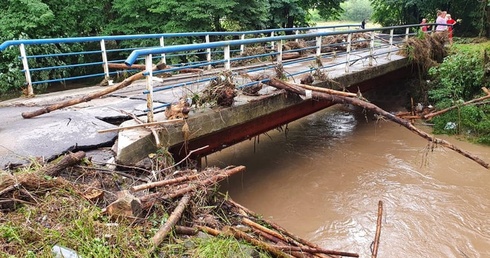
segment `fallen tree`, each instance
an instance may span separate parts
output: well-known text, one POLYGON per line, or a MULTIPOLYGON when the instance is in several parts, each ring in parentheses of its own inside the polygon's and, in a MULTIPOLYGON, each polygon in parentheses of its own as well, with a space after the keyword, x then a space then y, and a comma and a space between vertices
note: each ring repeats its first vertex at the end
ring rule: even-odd
MULTIPOLYGON (((462 149, 461 149, 445 140, 434 137, 416 127, 408 121, 386 111, 373 104, 354 97, 346 97, 343 92, 336 93, 334 92, 328 93, 313 91, 310 96, 315 99, 330 101, 337 104, 350 104, 369 110, 403 126, 411 131, 435 144, 438 144, 454 151, 476 162, 487 169, 490 167, 490 164, 484 161, 478 157, 462 149)), ((307 91, 298 85, 280 80, 276 78, 272 78, 269 83, 271 86, 304 96, 307 96, 307 91)))

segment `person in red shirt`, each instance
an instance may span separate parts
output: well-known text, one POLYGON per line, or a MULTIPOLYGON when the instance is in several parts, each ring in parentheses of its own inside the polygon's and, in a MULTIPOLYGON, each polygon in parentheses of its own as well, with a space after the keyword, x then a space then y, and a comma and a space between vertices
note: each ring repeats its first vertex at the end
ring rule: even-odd
POLYGON ((453 19, 452 18, 450 14, 447 14, 446 17, 447 18, 446 23, 449 25, 453 25, 453 26, 448 26, 448 35, 450 44, 454 43, 453 42, 453 27, 457 21, 453 19))
POLYGON ((425 33, 428 31, 428 27, 430 26, 425 25, 427 22, 425 18, 423 18, 421 24, 422 25, 424 26, 421 26, 421 30, 425 33))

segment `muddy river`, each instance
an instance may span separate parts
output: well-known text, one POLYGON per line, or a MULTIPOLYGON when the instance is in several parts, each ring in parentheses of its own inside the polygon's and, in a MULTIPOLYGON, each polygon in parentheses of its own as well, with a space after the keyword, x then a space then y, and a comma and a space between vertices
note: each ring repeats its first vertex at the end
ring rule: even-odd
MULTIPOLYGON (((258 141, 251 140, 231 147, 208 157, 208 166, 244 165, 248 168, 245 173, 232 177, 222 188, 236 201, 284 227, 295 234, 318 244, 324 248, 359 253, 361 257, 371 257, 370 245, 374 241, 379 200, 383 202, 384 208, 378 257, 490 257, 490 172, 474 162, 450 150, 441 147, 429 148, 427 141, 395 123, 365 117, 361 111, 343 106, 330 108, 289 124, 287 132, 273 131, 261 136, 258 141)), ((478 146, 447 137, 441 137, 470 152, 490 163, 490 147, 478 146)), ((428 132, 430 127, 421 127, 428 132)))

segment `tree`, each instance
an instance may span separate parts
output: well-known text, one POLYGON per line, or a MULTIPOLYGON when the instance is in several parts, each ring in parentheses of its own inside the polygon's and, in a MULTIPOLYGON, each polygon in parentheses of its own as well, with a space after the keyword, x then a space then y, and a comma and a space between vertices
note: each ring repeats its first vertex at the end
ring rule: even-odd
POLYGON ((370 19, 372 15, 373 11, 373 9, 369 0, 349 0, 349 1, 342 3, 341 6, 344 11, 342 14, 341 18, 344 20, 355 21, 361 21, 365 19, 370 19))
POLYGON ((477 36, 475 35, 485 36, 490 29, 489 17, 490 9, 488 5, 488 0, 470 0, 466 1, 454 0, 447 1, 439 0, 371 0, 374 10, 373 18, 377 22, 384 26, 390 26, 395 25, 420 23, 422 18, 427 18, 429 22, 435 22, 437 10, 445 10, 452 14, 452 17, 463 21, 455 26, 455 35, 460 35, 477 36))

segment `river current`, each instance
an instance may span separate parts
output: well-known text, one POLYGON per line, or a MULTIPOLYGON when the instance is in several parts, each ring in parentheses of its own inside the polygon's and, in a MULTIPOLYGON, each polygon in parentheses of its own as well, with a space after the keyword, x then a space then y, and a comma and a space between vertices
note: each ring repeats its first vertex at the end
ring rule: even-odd
MULTIPOLYGON (((287 128, 271 131, 255 140, 246 141, 209 156, 207 160, 209 166, 246 165, 246 172, 234 176, 222 184, 222 192, 228 192, 231 198, 248 208, 279 224, 295 234, 328 249, 360 253, 360 257, 371 257, 371 245, 374 240, 379 201, 383 201, 383 216, 378 257, 490 257, 490 171, 457 153, 439 146, 430 146, 428 142, 400 125, 364 114, 361 110, 345 106, 335 106, 289 124, 287 128)), ((490 147, 471 144, 448 136, 437 136, 446 140, 490 163, 490 147)), ((430 127, 418 125, 421 129, 430 132, 430 127)))

